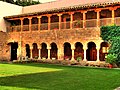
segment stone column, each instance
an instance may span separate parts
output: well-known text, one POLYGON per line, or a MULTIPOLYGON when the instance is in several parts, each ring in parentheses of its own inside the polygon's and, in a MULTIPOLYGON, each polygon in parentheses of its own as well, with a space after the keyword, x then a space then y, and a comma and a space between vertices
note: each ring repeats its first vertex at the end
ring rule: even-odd
POLYGON ((101 10, 100 9, 96 9, 95 12, 97 12, 97 21, 96 24, 97 22, 97 27, 100 27, 100 12, 101 10))
POLYGON ((86 28, 86 15, 87 11, 81 11, 82 14, 83 12, 83 28, 86 28))
POLYGON ((41 48, 39 48, 39 55, 38 59, 41 59, 41 48))
POLYGON ((38 19, 38 29, 40 32, 41 21, 41 17, 43 16, 39 16, 37 17, 38 19))
POLYGON ((84 52, 84 57, 83 61, 87 61, 86 53, 87 49, 87 45, 86 44, 83 48, 84 52))
POLYGON ((28 18, 29 20, 29 31, 33 31, 31 29, 32 20, 31 22, 32 17, 28 18))
POLYGON ((58 60, 62 59, 60 58, 61 56, 60 57, 60 52, 59 47, 57 51, 58 60))
POLYGON ((70 29, 74 28, 73 27, 73 16, 74 12, 71 12, 70 15, 71 19, 70 17, 70 29))
POLYGON ((112 24, 116 23, 115 22, 115 10, 118 8, 115 7, 111 7, 108 9, 112 11, 112 24))
POLYGON ((30 46, 30 56, 31 60, 33 58, 32 55, 33 55, 32 52, 33 48, 34 47, 30 46))
POLYGON ((76 49, 72 49, 72 56, 71 60, 75 60, 74 57, 74 50, 76 49))
POLYGON ((99 62, 100 61, 99 57, 99 53, 100 47, 97 47, 97 60, 95 61, 99 62))
POLYGON ((21 33, 23 30, 23 22, 24 18, 20 18, 21 24, 21 33))
POLYGON ((48 51, 48 58, 46 59, 50 59, 50 51, 51 47, 47 47, 48 51))
POLYGON ((48 15, 48 30, 50 30, 51 26, 51 17, 50 19, 51 15, 48 15))
POLYGON ((61 18, 62 14, 58 14, 59 18, 59 31, 61 28, 61 18))
POLYGON ((72 52, 72 56, 71 60, 76 60, 74 58, 74 54, 75 46, 73 45, 71 46, 72 52))

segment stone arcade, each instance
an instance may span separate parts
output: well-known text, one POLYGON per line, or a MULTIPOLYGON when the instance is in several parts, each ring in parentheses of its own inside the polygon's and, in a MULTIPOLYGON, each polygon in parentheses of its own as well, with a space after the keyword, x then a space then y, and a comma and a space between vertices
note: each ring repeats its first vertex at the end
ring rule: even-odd
POLYGON ((1 59, 6 58, 9 60, 15 60, 21 56, 32 58, 45 59, 51 59, 64 60, 62 59, 76 60, 78 56, 79 57, 81 57, 85 61, 105 61, 105 55, 107 55, 109 46, 108 43, 103 41, 100 36, 100 27, 104 25, 111 25, 113 24, 120 25, 120 4, 119 0, 97 0, 93 2, 93 0, 89 0, 89 2, 85 2, 82 0, 56 0, 58 1, 41 4, 23 7, 20 8, 22 8, 22 12, 17 14, 10 15, 6 15, 5 14, 4 19, 6 23, 6 31, 0 33, 1 35, 0 45, 1 51, 0 50, 1 55, 1 59))

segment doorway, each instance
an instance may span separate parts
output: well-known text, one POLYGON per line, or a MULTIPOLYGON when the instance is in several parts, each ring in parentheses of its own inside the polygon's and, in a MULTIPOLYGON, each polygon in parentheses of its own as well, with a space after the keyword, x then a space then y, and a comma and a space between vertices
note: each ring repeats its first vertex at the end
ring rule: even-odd
POLYGON ((17 60, 17 53, 18 43, 16 42, 12 43, 10 43, 11 45, 11 61, 16 60, 17 60))

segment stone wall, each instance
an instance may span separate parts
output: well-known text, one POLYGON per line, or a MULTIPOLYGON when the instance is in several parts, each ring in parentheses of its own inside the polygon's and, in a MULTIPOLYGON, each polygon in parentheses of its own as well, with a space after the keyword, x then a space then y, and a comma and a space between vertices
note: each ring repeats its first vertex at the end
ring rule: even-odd
POLYGON ((56 43, 57 46, 60 51, 61 49, 60 53, 63 53, 63 46, 65 42, 69 42, 71 44, 71 48, 74 47, 75 43, 77 42, 81 42, 83 44, 83 48, 86 48, 88 43, 90 42, 94 42, 98 48, 99 46, 100 48, 100 42, 101 44, 102 40, 100 37, 100 28, 83 28, 79 29, 75 29, 71 30, 73 29, 63 30, 51 30, 47 31, 49 30, 39 31, 34 31, 30 32, 32 31, 17 32, 13 32, 9 33, 9 37, 8 42, 18 42, 18 46, 20 46, 21 41, 22 43, 22 52, 23 56, 27 55, 25 53, 26 49, 25 51, 25 45, 28 44, 30 45, 30 48, 32 48, 32 44, 35 43, 37 43, 38 47, 41 47, 41 43, 46 43, 48 48, 52 42, 56 43))
POLYGON ((10 48, 8 42, 7 43, 8 38, 8 34, 4 32, 0 32, 0 60, 9 60, 10 58, 10 48))

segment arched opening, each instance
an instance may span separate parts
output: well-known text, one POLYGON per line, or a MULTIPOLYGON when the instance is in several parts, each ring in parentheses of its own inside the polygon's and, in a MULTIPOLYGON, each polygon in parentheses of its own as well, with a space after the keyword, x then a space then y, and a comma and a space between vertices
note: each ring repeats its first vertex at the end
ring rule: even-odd
POLYGON ((75 46, 74 57, 76 61, 77 57, 81 57, 83 60, 84 56, 84 52, 82 43, 78 42, 75 44, 75 46))
POLYGON ((29 59, 30 57, 30 48, 29 44, 26 44, 26 55, 29 59))
POLYGON ((93 11, 88 11, 86 14, 86 27, 96 27, 97 23, 96 22, 97 16, 97 12, 93 11))
POLYGON ((32 20, 31 23, 32 21, 31 30, 33 31, 38 30, 38 18, 36 17, 34 17, 30 20, 32 20))
POLYGON ((103 9, 105 10, 101 10, 100 15, 100 26, 106 26, 112 24, 112 11, 108 9, 103 9))
POLYGON ((23 21, 23 31, 29 31, 29 19, 27 18, 26 17, 23 21))
POLYGON ((120 13, 120 8, 117 8, 115 11, 115 24, 118 26, 120 26, 120 21, 119 16, 120 18, 120 14, 119 11, 120 13))
POLYGON ((58 51, 57 46, 55 43, 51 43, 51 45, 50 56, 51 60, 52 58, 56 58, 57 60, 57 49, 58 51))
POLYGON ((47 16, 43 16, 42 15, 41 20, 40 30, 48 30, 48 17, 47 16))
POLYGON ((94 42, 90 42, 88 43, 87 56, 87 60, 90 61, 96 61, 97 59, 97 55, 96 44, 94 42))
POLYGON ((73 28, 83 28, 83 14, 80 12, 75 12, 73 16, 73 28))
POLYGON ((46 43, 42 43, 41 46, 42 46, 41 51, 41 58, 48 58, 48 52, 46 43))
POLYGON ((33 58, 38 58, 38 51, 37 44, 35 43, 33 43, 33 48, 32 53, 33 57, 32 55, 33 58))
POLYGON ((71 19, 69 14, 64 14, 60 17, 62 17, 61 29, 70 29, 70 21, 71 19))
POLYGON ((71 60, 72 54, 71 46, 70 43, 66 43, 68 42, 64 43, 64 59, 67 59, 71 60))
POLYGON ((10 42, 11 48, 11 61, 16 60, 17 60, 17 53, 18 43, 16 42, 12 42, 11 44, 10 42))
POLYGON ((108 53, 108 49, 109 45, 107 42, 103 42, 101 43, 100 52, 100 61, 105 61, 105 57, 108 53))
POLYGON ((52 15, 51 18, 51 30, 58 30, 59 28, 59 16, 55 15, 52 15))

